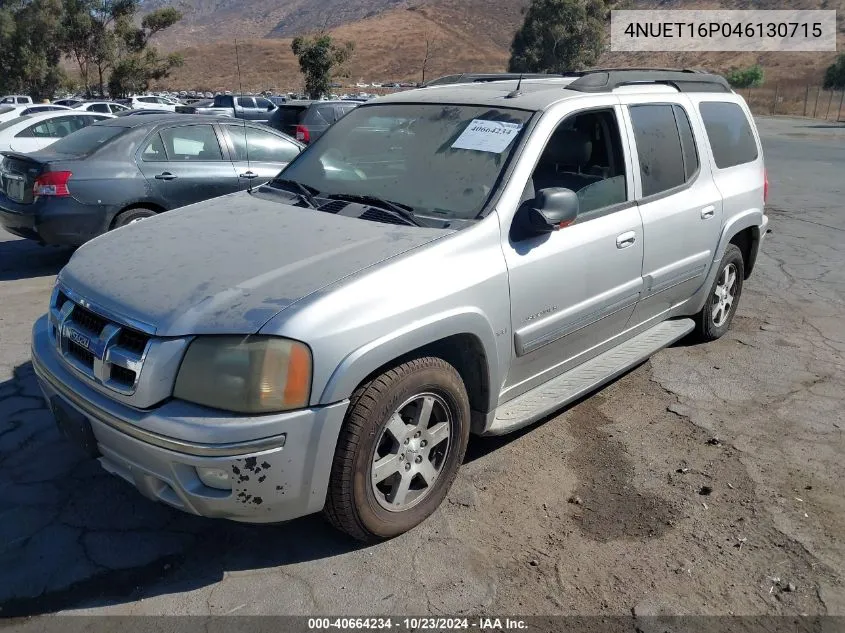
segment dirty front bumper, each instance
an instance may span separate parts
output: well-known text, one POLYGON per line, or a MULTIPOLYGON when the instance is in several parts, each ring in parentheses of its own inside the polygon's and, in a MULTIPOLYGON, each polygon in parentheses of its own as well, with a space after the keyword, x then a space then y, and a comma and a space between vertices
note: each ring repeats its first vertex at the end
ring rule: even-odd
MULTIPOLYGON (((40 318, 33 327, 32 363, 48 405, 60 420, 70 416, 83 421, 85 433, 70 435, 85 445, 85 434, 91 437, 89 449, 95 451, 104 469, 128 481, 147 497, 193 514, 250 522, 275 522, 288 520, 321 510, 324 504, 336 442, 348 402, 258 418, 243 417, 198 407, 191 417, 216 426, 215 443, 199 443, 150 431, 149 426, 159 427, 169 414, 185 415, 193 406, 173 399, 154 409, 139 410, 114 401, 97 390, 66 366, 56 352, 48 336, 46 318, 40 318), (216 469, 228 474, 231 490, 210 487, 201 481, 198 469, 216 469), (244 425, 274 433, 243 440, 244 425), (239 427, 237 441, 225 442, 225 428, 239 427)), ((66 432, 68 424, 59 424, 66 432)))

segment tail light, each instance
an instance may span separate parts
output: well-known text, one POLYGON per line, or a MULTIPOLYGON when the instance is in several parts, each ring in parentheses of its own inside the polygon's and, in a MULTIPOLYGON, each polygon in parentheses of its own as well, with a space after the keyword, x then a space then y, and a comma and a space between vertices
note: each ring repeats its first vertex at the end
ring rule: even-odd
POLYGON ((763 192, 764 200, 764 204, 767 202, 769 190, 769 182, 767 170, 768 169, 764 169, 764 188, 763 192))
POLYGON ((33 187, 33 192, 34 196, 48 196, 65 197, 70 195, 67 184, 73 172, 68 171, 58 171, 56 172, 47 172, 38 176, 35 181, 33 187))
POLYGON ((295 139, 303 143, 307 143, 310 142, 310 133, 306 126, 301 125, 297 125, 295 129, 295 139))

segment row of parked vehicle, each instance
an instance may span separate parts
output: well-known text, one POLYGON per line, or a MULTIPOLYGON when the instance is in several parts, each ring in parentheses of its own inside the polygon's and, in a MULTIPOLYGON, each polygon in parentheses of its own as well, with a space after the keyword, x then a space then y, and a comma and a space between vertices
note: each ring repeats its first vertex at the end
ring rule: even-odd
POLYGON ((176 106, 176 114, 147 108, 146 97, 135 97, 131 108, 115 102, 92 102, 6 105, 0 108, 0 220, 8 232, 47 244, 76 246, 104 232, 171 209, 256 186, 271 179, 299 153, 357 105, 358 101, 286 101, 278 105, 263 97, 218 95, 208 107, 176 106))

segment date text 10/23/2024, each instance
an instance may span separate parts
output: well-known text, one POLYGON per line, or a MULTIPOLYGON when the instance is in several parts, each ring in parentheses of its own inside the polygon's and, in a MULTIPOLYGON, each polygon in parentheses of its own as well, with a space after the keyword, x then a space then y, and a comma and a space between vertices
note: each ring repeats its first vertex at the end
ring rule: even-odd
POLYGON ((394 630, 399 631, 440 631, 463 630, 493 631, 518 630, 524 631, 528 629, 528 624, 524 619, 504 617, 477 617, 473 618, 459 617, 451 618, 443 617, 327 617, 325 618, 308 618, 307 628, 308 632, 325 631, 394 630))

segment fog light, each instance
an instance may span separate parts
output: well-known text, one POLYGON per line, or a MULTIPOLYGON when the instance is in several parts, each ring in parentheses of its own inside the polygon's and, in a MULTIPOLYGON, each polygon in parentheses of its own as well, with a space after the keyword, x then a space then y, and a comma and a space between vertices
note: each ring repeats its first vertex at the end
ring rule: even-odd
POLYGON ((203 484, 209 487, 224 490, 232 490, 232 485, 230 475, 228 471, 218 468, 197 467, 196 470, 199 478, 203 484))

